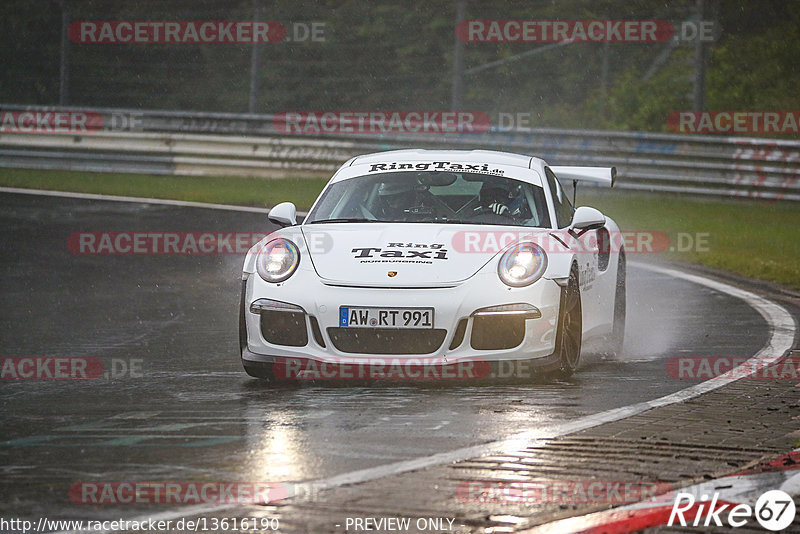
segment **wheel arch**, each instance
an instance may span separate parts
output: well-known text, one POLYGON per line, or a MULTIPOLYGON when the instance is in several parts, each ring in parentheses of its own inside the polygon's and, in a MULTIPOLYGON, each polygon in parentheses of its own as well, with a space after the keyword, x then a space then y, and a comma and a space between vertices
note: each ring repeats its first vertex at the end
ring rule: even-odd
POLYGON ((571 272, 574 267, 578 267, 578 261, 575 253, 557 253, 548 255, 548 268, 544 278, 556 281, 562 287, 566 287, 571 272))

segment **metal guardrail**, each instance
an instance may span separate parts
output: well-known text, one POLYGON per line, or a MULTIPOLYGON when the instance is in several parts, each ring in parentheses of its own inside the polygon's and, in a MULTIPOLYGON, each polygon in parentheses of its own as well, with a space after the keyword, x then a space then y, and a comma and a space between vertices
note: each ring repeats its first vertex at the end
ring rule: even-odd
MULTIPOLYGON (((800 201, 800 141, 653 133, 544 129, 451 134, 351 134, 299 135, 283 133, 276 127, 274 115, 152 111, 96 108, 57 108, 61 111, 85 111, 103 116, 104 128, 93 132, 67 133, 46 132, 28 133, 0 131, 0 166, 36 169, 54 169, 101 172, 131 172, 178 175, 218 175, 274 177, 297 176, 327 176, 345 160, 362 153, 401 148, 441 148, 505 150, 540 156, 552 164, 616 165, 618 171, 617 186, 628 189, 800 201), (115 130, 107 125, 130 124, 133 119, 135 131, 115 130)), ((2 111, 55 110, 51 108, 0 105, 2 111)))

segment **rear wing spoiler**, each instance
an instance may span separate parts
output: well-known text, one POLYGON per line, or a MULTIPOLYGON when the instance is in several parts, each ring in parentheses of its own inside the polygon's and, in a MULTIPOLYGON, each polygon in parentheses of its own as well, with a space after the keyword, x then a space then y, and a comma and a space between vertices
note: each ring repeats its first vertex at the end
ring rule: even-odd
POLYGON ((592 183, 602 186, 613 187, 616 176, 616 167, 596 167, 566 166, 550 166, 550 168, 559 180, 564 181, 569 180, 592 183))

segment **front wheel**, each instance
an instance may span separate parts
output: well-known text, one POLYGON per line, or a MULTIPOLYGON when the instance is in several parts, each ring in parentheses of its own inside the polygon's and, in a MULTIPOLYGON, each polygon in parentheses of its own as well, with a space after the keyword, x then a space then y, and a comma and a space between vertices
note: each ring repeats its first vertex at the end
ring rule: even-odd
POLYGON ((558 364, 557 375, 563 378, 571 376, 579 365, 582 340, 582 311, 577 267, 573 267, 571 271, 567 286, 562 290, 560 303, 559 318, 556 336, 556 352, 558 356, 558 364))

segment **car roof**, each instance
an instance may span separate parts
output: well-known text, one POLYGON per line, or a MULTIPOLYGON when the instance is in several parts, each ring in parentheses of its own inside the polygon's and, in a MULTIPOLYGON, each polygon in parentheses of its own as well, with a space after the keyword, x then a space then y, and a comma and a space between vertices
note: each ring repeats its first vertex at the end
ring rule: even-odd
POLYGON ((523 155, 497 151, 483 150, 441 150, 405 149, 399 150, 387 151, 357 156, 349 160, 340 167, 329 181, 329 185, 341 181, 375 172, 386 172, 424 170, 421 165, 429 164, 431 170, 461 170, 467 165, 474 166, 475 172, 512 178, 543 186, 543 166, 547 164, 539 158, 523 155))
POLYGON ((484 163, 533 169, 544 162, 538 158, 530 156, 506 152, 486 150, 437 150, 415 149, 403 149, 375 153, 357 156, 343 166, 352 166, 388 162, 402 162, 435 161, 446 159, 455 163, 484 163))

